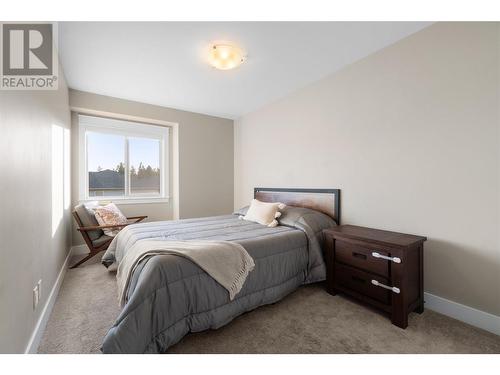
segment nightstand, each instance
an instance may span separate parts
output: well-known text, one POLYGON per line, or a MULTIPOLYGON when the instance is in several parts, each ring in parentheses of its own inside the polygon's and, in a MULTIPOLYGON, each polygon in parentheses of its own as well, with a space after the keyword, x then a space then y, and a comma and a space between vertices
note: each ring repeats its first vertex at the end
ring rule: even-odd
POLYGON ((327 289, 330 294, 344 293, 385 312, 390 316, 393 324, 404 329, 408 326, 408 314, 413 311, 421 314, 424 310, 423 287, 423 243, 427 237, 405 234, 349 225, 341 225, 324 231, 325 237, 325 253, 327 268, 327 289))

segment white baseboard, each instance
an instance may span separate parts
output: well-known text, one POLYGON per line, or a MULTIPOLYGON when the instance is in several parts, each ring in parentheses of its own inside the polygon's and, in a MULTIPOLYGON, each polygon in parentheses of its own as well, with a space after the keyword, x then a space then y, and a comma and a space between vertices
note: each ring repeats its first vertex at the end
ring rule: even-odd
POLYGON ((431 294, 426 292, 424 293, 425 307, 429 309, 448 316, 474 326, 498 335, 500 335, 500 317, 456 302, 431 294))
POLYGON ((30 354, 37 353, 38 348, 54 305, 56 300, 65 275, 68 268, 68 264, 72 254, 70 249, 66 258, 54 284, 52 288, 45 304, 35 327, 26 348, 25 353, 30 354))

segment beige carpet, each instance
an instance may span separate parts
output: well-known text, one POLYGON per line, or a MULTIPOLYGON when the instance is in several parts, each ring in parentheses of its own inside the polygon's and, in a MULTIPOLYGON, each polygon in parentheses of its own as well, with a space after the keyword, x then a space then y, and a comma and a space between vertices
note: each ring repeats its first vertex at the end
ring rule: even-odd
MULTIPOLYGON (((328 295, 320 284, 301 288, 277 304, 261 307, 236 319, 222 329, 187 335, 180 343, 169 349, 168 353, 500 353, 500 337, 428 310, 421 315, 411 313, 408 327, 405 331, 392 325, 388 319, 377 312, 344 297, 328 295)), ((98 353, 103 337, 119 312, 116 296, 115 276, 98 263, 97 256, 95 261, 80 268, 68 271, 39 348, 39 353, 98 353)))

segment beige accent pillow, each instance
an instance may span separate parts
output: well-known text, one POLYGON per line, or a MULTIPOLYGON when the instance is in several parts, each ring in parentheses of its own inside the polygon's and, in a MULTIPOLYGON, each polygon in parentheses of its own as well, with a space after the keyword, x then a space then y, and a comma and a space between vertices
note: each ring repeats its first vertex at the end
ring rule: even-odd
MULTIPOLYGON (((114 225, 127 224, 127 219, 114 203, 107 204, 109 205, 94 208, 95 215, 96 219, 100 225, 114 225)), ((111 228, 109 229, 103 229, 104 233, 109 236, 113 237, 117 235, 121 228, 111 228)))
POLYGON ((247 212, 243 219, 248 221, 252 221, 270 227, 274 227, 278 225, 278 221, 275 219, 281 216, 281 212, 278 210, 285 208, 284 204, 279 202, 273 203, 262 202, 256 199, 253 199, 247 212))

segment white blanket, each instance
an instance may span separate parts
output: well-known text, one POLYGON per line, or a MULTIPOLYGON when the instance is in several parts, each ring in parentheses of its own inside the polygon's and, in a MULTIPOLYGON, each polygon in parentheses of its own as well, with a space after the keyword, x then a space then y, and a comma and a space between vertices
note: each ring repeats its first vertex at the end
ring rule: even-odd
POLYGON ((134 244, 126 253, 118 266, 117 276, 119 300, 122 307, 126 302, 126 294, 133 272, 141 260, 152 255, 169 254, 184 257, 194 262, 228 291, 230 300, 234 299, 235 295, 241 290, 248 274, 254 267, 254 261, 243 247, 237 243, 225 241, 169 241, 141 240, 134 244))

